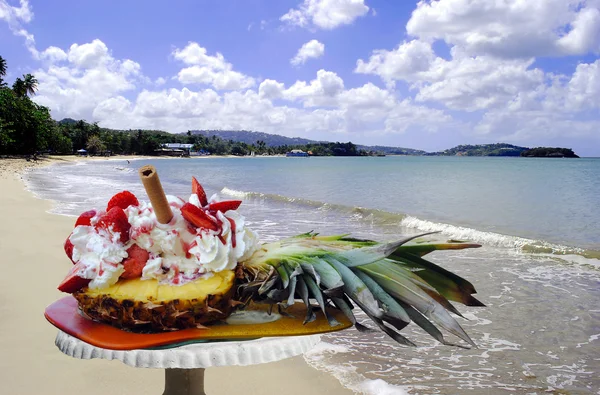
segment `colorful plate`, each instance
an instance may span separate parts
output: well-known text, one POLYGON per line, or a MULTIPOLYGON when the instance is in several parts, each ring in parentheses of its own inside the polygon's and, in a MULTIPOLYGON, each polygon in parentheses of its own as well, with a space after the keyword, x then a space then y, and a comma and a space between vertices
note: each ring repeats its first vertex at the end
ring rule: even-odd
POLYGON ((318 334, 336 331, 348 328, 352 325, 347 318, 338 310, 328 308, 328 312, 341 324, 334 327, 330 326, 322 312, 317 312, 317 320, 303 325, 305 314, 305 306, 299 302, 285 310, 294 318, 276 314, 268 315, 267 306, 252 304, 246 311, 232 315, 229 319, 230 323, 216 323, 205 329, 188 329, 170 332, 144 334, 129 332, 85 318, 79 313, 76 299, 71 296, 67 296, 55 302, 46 308, 45 316, 48 321, 62 331, 91 345, 107 349, 122 350, 174 347, 192 343, 211 341, 246 340, 264 337, 293 336, 318 334), (248 317, 258 317, 269 322, 255 323, 235 323, 242 319, 248 321, 248 317))

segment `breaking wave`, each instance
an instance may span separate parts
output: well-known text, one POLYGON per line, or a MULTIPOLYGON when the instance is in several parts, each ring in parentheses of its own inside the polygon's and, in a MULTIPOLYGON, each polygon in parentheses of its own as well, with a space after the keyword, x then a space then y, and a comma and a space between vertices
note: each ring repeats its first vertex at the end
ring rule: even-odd
POLYGON ((320 210, 334 211, 342 215, 350 216, 354 219, 365 221, 383 226, 394 224, 407 228, 425 232, 439 232, 448 238, 464 240, 494 247, 508 248, 521 253, 536 254, 554 257, 568 262, 586 265, 596 269, 600 269, 600 251, 569 246, 552 243, 542 240, 538 240, 486 231, 460 226, 426 220, 402 213, 394 213, 383 210, 349 206, 281 195, 256 192, 234 190, 226 187, 221 190, 222 194, 239 198, 265 200, 307 207, 320 210))

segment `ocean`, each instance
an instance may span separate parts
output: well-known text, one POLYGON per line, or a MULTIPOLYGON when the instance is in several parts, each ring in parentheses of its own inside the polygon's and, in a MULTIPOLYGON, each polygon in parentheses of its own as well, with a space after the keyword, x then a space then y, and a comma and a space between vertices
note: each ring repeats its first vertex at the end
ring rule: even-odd
MULTIPOLYGON (((600 394, 600 198, 600 158, 563 159, 462 157, 391 157, 287 158, 278 157, 126 160, 80 162, 37 169, 27 174, 27 185, 38 197, 55 201, 53 213, 75 216, 93 207, 103 207, 113 194, 125 188, 146 199, 136 170, 146 163, 156 166, 166 193, 189 197, 191 176, 196 176, 208 193, 244 200, 240 211, 265 242, 308 231, 324 234, 350 233, 357 237, 386 241, 426 231, 442 231, 431 240, 461 239, 482 244, 481 248, 458 251, 435 252, 428 256, 434 262, 470 280, 478 291, 475 296, 488 307, 468 307, 456 304, 466 319, 456 318, 479 347, 468 350, 440 345, 412 323, 402 332, 418 345, 417 349, 398 345, 381 332, 358 333, 355 328, 322 336, 323 342, 304 357, 312 366, 335 375, 346 387, 363 394, 600 394)), ((367 317, 359 315, 359 320, 370 326, 367 317)))

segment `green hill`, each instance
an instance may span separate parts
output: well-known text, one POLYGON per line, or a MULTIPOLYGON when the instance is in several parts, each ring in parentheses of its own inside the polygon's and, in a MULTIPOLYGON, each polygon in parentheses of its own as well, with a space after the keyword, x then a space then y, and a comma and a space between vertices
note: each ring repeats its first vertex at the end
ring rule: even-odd
MULTIPOLYGON (((215 130, 191 130, 192 135, 201 135, 205 137, 209 137, 216 136, 227 141, 231 140, 235 142, 240 142, 251 145, 257 143, 257 141, 263 141, 267 147, 293 146, 304 145, 311 145, 321 143, 329 143, 326 141, 319 141, 296 137, 292 138, 274 134, 241 130, 237 131, 215 130)), ((407 148, 384 146, 376 146, 356 145, 356 149, 375 152, 391 155, 424 155, 425 151, 407 148)))
POLYGON ((501 143, 497 143, 493 144, 469 145, 460 145, 453 148, 438 152, 428 153, 429 156, 520 156, 522 152, 526 151, 530 148, 501 143))
POLYGON ((579 156, 574 153, 572 149, 562 148, 539 147, 527 150, 521 153, 520 156, 527 157, 538 157, 561 158, 579 158, 579 156))

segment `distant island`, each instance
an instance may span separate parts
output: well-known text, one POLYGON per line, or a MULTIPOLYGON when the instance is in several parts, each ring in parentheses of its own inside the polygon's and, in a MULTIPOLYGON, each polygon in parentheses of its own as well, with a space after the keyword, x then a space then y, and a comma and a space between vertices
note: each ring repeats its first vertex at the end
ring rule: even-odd
POLYGON ((571 149, 554 147, 541 147, 531 148, 502 143, 496 143, 492 144, 470 145, 460 145, 453 148, 438 152, 425 153, 424 156, 476 156, 527 157, 571 158, 580 158, 571 149))
POLYGON ((536 157, 559 158, 579 158, 579 156, 574 153, 572 149, 562 148, 539 147, 530 149, 521 153, 520 156, 525 157, 536 157))

